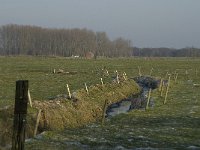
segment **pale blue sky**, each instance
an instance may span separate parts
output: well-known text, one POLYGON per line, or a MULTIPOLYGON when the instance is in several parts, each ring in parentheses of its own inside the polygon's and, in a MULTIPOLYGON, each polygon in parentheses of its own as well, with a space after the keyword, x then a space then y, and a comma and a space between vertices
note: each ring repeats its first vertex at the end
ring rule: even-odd
POLYGON ((120 36, 131 40, 134 46, 143 47, 167 47, 182 48, 188 46, 200 47, 200 0, 0 0, 0 25, 11 24, 9 23, 18 24, 34 25, 55 28, 87 28, 96 31, 105 31, 111 39, 113 39, 120 36))

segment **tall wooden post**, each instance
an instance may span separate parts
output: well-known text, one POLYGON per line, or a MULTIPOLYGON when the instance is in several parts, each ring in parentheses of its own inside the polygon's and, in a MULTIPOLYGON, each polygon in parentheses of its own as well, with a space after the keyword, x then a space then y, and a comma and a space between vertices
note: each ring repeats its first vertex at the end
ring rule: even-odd
POLYGON ((104 79, 100 78, 102 86, 104 85, 103 80, 104 79))
POLYGON ((34 136, 38 135, 37 134, 37 132, 38 128, 41 115, 41 111, 43 110, 39 109, 37 116, 36 124, 35 127, 34 132, 34 136))
POLYGON ((151 96, 151 93, 152 89, 150 88, 148 93, 148 97, 146 107, 146 111, 149 107, 149 104, 151 96))
POLYGON ((164 103, 165 105, 167 101, 168 91, 169 93, 170 81, 171 75, 170 74, 168 81, 168 83, 165 95, 164 103))
POLYGON ((88 88, 86 83, 85 82, 85 88, 88 95, 89 93, 88 88))
POLYGON ((66 83, 68 93, 70 100, 72 98, 71 93, 69 87, 68 83, 67 85, 66 83))
POLYGON ((163 78, 160 79, 159 90, 157 91, 161 91, 162 86, 163 82, 163 78))
POLYGON ((102 118, 101 125, 103 126, 105 121, 105 117, 107 106, 108 100, 106 99, 103 107, 102 118))
POLYGON ((16 81, 16 87, 15 102, 14 115, 14 119, 13 124, 14 122, 13 129, 12 146, 12 150, 24 150, 25 135, 26 125, 27 106, 28 100, 28 81, 26 80, 18 80, 20 81, 16 81))

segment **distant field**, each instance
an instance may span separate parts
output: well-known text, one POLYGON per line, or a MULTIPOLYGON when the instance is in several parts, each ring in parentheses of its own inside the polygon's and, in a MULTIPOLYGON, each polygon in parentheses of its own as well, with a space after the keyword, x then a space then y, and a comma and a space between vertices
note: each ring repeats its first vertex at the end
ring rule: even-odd
POLYGON ((195 69, 199 67, 200 63, 200 60, 189 59, 181 58, 172 58, 168 59, 164 58, 153 58, 147 60, 143 58, 139 59, 138 58, 134 59, 123 59, 125 58, 117 59, 100 59, 94 60, 78 59, 60 58, 38 57, 0 57, 0 106, 9 104, 14 101, 15 87, 15 81, 23 79, 29 80, 29 85, 32 98, 36 100, 43 100, 56 95, 66 93, 66 84, 69 84, 72 91, 74 91, 83 87, 85 82, 89 85, 100 83, 100 79, 102 76, 102 69, 105 68, 109 71, 110 75, 110 79, 106 77, 107 82, 111 82, 111 76, 114 75, 114 71, 117 70, 122 73, 126 72, 129 77, 138 75, 138 66, 141 66, 142 75, 143 74, 149 75, 152 66, 154 69, 152 76, 165 76, 166 72, 171 72, 176 70, 174 69, 179 69, 180 74, 185 73, 185 69, 189 69, 189 72, 194 73, 195 69), (72 74, 53 74, 53 69, 62 69, 67 72, 72 72, 72 74))
POLYGON ((32 143, 28 143, 27 146, 30 150, 33 145, 46 146, 45 148, 54 149, 56 144, 61 146, 58 149, 72 148, 67 139, 81 143, 78 147, 82 144, 95 149, 103 145, 107 148, 113 149, 117 146, 121 146, 125 148, 140 147, 158 147, 165 148, 169 147, 182 148, 192 146, 196 146, 200 147, 200 131, 199 127, 200 113, 200 87, 193 86, 200 83, 200 59, 184 58, 153 58, 149 59, 141 58, 99 59, 95 60, 60 58, 38 57, 0 57, 0 108, 8 105, 13 104, 15 92, 15 81, 23 79, 29 80, 30 91, 33 100, 45 100, 56 95, 67 93, 66 84, 69 84, 72 91, 83 88, 85 83, 92 85, 99 83, 102 76, 105 82, 111 82, 115 70, 121 73, 126 72, 129 77, 133 77, 138 76, 138 66, 141 66, 141 73, 145 75, 149 75, 152 68, 153 68, 152 76, 161 77, 165 77, 167 72, 173 75, 175 71, 179 73, 177 84, 175 84, 172 77, 172 85, 170 89, 167 105, 163 105, 163 100, 156 91, 153 94, 156 101, 156 107, 147 111, 133 111, 127 114, 117 116, 108 121, 103 129, 97 125, 74 130, 70 129, 62 133, 54 132, 50 132, 44 136, 42 140, 36 140, 32 143), (53 74, 53 69, 61 69, 70 73, 53 74), (103 77, 102 69, 108 69, 109 77, 103 77))

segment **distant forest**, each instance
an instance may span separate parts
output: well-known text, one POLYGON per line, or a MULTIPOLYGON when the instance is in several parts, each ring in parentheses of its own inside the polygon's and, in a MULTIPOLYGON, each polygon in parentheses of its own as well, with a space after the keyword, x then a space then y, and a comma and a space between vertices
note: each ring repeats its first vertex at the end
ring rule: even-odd
POLYGON ((77 29, 79 28, 71 29, 62 29, 44 28, 36 26, 10 24, 8 25, 0 26, 0 55, 8 56, 11 55, 18 55, 49 56, 62 56, 66 57, 77 56, 84 57, 88 52, 92 52, 96 58, 97 56, 108 57, 130 57, 134 56, 145 57, 200 57, 200 49, 194 48, 173 49, 171 48, 143 48, 131 47, 131 41, 120 37, 114 40, 110 40, 105 32, 96 32, 86 29, 77 29))
POLYGON ((118 57, 126 57, 131 55, 130 40, 126 40, 122 38, 118 38, 112 41, 110 40, 105 32, 94 32, 90 30, 84 29, 58 29, 44 28, 35 26, 21 25, 16 25, 13 24, 9 25, 0 26, 0 55, 32 55, 36 56, 40 55, 55 56, 62 56, 66 57, 77 56, 84 57, 88 52, 92 52, 95 56, 118 57))
POLYGON ((189 47, 180 49, 164 48, 138 48, 136 47, 132 48, 132 54, 133 56, 144 57, 200 57, 200 49, 192 47, 189 47))

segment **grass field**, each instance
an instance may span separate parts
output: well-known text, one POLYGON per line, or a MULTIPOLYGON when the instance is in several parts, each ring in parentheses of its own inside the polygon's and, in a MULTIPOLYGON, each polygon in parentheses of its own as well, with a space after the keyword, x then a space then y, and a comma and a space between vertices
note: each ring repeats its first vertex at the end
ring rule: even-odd
POLYGON ((148 76, 152 67, 153 69, 152 76, 159 77, 165 77, 167 72, 173 74, 175 71, 179 73, 177 83, 174 83, 173 78, 168 97, 167 104, 163 105, 163 98, 159 94, 157 90, 153 91, 153 96, 155 99, 155 107, 146 111, 142 110, 137 110, 124 114, 119 115, 107 121, 103 129, 98 123, 75 129, 67 129, 61 132, 52 131, 44 133, 43 135, 29 141, 26 145, 27 149, 90 149, 112 149, 116 148, 120 149, 145 148, 149 147, 158 148, 175 148, 175 149, 200 147, 200 92, 200 87, 194 85, 200 83, 200 72, 195 72, 200 70, 200 59, 176 58, 160 58, 150 59, 140 58, 102 59, 92 60, 80 59, 58 58, 34 57, 0 57, 0 108, 14 103, 15 85, 15 80, 25 79, 29 80, 31 96, 33 100, 45 100, 56 95, 67 93, 66 84, 69 84, 72 92, 84 87, 84 83, 91 85, 99 83, 102 76, 102 68, 106 68, 110 74, 108 77, 103 77, 104 82, 111 82, 115 69, 121 73, 126 72, 129 77, 133 77, 138 76, 138 66, 141 66, 141 73, 148 76), (70 74, 52 74, 54 67, 56 70, 61 69, 67 72, 73 72, 70 74))

